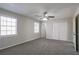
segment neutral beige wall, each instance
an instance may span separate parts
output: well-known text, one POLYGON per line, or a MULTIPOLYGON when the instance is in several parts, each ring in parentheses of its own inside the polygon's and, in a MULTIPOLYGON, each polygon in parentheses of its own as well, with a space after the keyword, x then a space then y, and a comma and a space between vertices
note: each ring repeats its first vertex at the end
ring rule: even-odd
MULTIPOLYGON (((0 8, 0 15, 5 16, 7 16, 17 18, 17 30, 18 34, 14 36, 6 36, 4 37, 0 36, 0 49, 2 49, 12 46, 23 43, 29 41, 39 38, 40 38, 40 33, 35 34, 34 31, 33 27, 35 26, 33 25, 36 20, 35 20, 31 18, 26 17, 21 15, 16 14, 5 10, 1 10, 0 8)), ((38 22, 38 21, 37 20, 37 22, 38 22)))
POLYGON ((45 38, 46 34, 45 31, 46 31, 45 27, 45 23, 42 22, 41 25, 41 38, 45 38))
MULTIPOLYGON (((46 28, 46 38, 49 39, 53 39, 53 23, 56 23, 54 22, 58 23, 62 23, 66 22, 67 24, 67 38, 63 39, 59 39, 57 40, 62 40, 66 41, 73 42, 73 23, 71 22, 73 22, 72 18, 61 18, 59 19, 52 19, 47 21, 46 24, 47 25, 46 28)), ((60 25, 59 29, 61 27, 60 25)), ((57 30, 59 30, 58 28, 57 30)), ((44 35, 43 34, 43 36, 44 36, 44 35)))
POLYGON ((23 21, 23 32, 24 36, 23 34, 24 39, 30 40, 40 38, 40 32, 38 33, 34 33, 34 22, 38 22, 40 25, 40 22, 38 21, 36 21, 30 18, 25 18, 27 19, 23 21))

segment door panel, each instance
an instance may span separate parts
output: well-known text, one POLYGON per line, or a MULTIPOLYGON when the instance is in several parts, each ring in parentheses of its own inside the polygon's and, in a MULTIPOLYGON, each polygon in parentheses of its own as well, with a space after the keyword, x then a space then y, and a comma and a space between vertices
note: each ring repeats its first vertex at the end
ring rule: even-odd
POLYGON ((67 40, 67 23, 63 22, 58 22, 60 23, 53 23, 53 39, 62 40, 67 40))

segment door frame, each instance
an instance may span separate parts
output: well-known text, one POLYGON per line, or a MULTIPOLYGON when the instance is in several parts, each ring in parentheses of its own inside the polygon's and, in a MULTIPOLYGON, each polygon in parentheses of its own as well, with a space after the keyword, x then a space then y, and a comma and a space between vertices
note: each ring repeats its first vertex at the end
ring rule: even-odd
POLYGON ((78 48, 78 17, 79 15, 77 15, 75 21, 75 25, 76 29, 75 27, 76 32, 75 36, 76 34, 76 49, 77 53, 79 49, 78 48))

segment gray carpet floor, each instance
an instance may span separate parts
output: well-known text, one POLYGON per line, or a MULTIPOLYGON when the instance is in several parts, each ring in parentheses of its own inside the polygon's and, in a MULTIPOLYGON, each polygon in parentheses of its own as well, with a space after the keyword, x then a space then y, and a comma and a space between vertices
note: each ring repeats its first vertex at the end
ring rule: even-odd
POLYGON ((0 51, 0 55, 74 55, 78 54, 75 50, 73 46, 73 43, 62 41, 55 40, 41 39, 38 39, 28 42, 15 46, 5 49, 0 51))

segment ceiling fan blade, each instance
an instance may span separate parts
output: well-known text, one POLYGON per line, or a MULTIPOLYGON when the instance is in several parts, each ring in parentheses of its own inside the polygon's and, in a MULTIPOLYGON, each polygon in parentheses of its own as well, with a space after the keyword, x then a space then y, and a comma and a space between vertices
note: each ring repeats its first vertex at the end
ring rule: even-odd
POLYGON ((43 16, 37 15, 34 16, 38 17, 42 17, 43 16))
POLYGON ((48 18, 55 18, 55 16, 48 16, 48 18))
POLYGON ((44 19, 42 18, 40 17, 40 19, 44 19))

